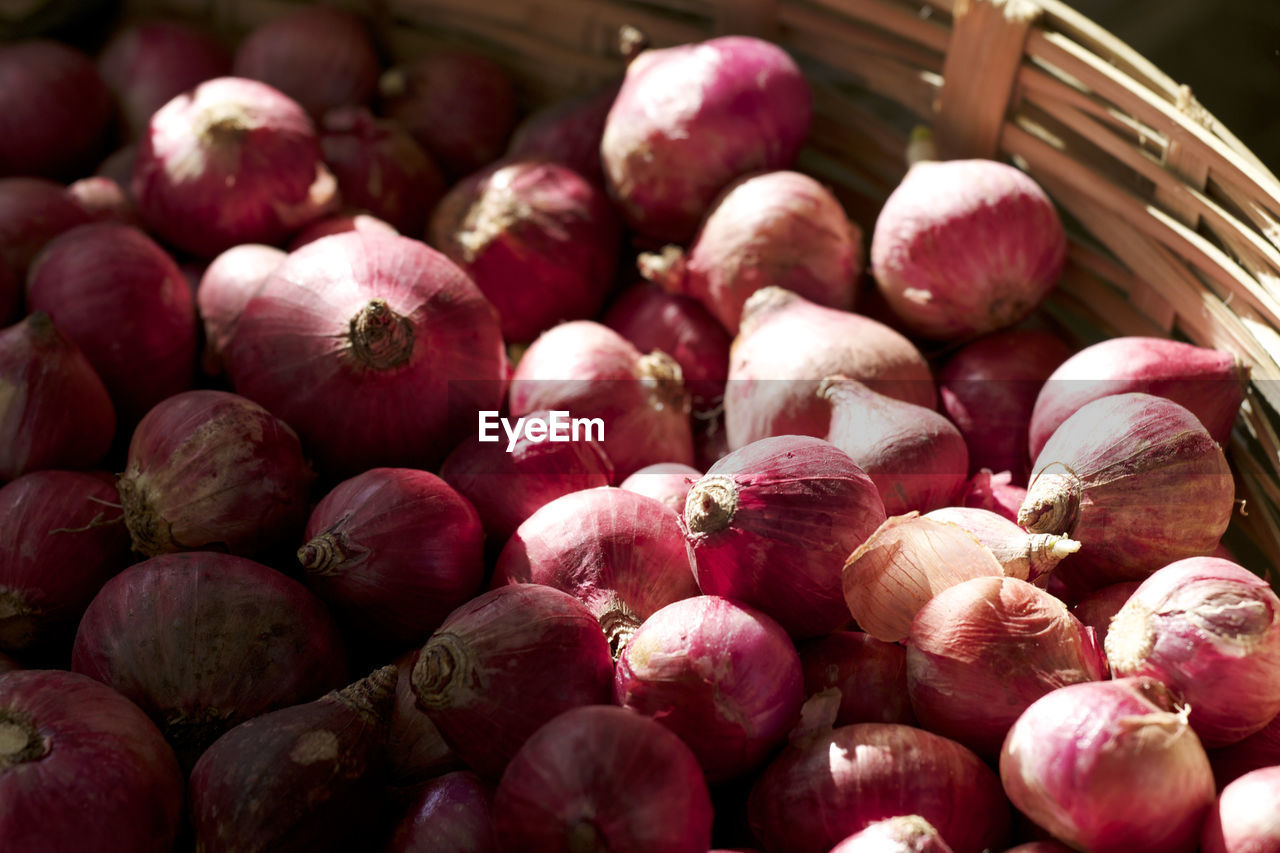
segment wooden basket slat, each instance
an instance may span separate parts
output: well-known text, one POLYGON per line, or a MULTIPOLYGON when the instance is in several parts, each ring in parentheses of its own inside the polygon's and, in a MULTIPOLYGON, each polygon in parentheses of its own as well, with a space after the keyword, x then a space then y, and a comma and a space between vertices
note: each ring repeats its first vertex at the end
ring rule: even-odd
POLYGON ((868 52, 923 69, 941 73, 944 52, 911 41, 891 32, 867 27, 833 14, 801 6, 787 6, 778 11, 781 32, 801 50, 808 52, 812 49, 810 38, 836 44, 842 49, 837 52, 827 51, 834 67, 842 67, 845 61, 854 59, 859 52, 868 52))
POLYGON ((950 28, 943 23, 920 16, 916 10, 901 3, 885 2, 881 0, 813 0, 809 3, 786 4, 779 10, 784 19, 794 9, 823 8, 849 21, 886 32, 918 45, 939 55, 945 54, 950 40, 950 28))

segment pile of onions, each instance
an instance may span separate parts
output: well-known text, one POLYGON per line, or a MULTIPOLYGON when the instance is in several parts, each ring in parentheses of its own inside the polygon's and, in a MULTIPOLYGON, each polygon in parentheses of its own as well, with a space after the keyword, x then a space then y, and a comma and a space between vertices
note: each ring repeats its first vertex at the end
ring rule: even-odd
POLYGON ((824 440, 801 436, 782 436, 758 441, 730 454, 715 464, 690 488, 681 522, 693 559, 696 578, 702 593, 736 599, 773 617, 794 637, 819 636, 841 627, 850 617, 841 588, 841 569, 845 560, 885 519, 883 506, 873 481, 843 452, 824 440))
POLYGON ((306 573, 305 582, 362 641, 398 649, 424 642, 449 613, 472 597, 480 587, 484 577, 483 536, 477 511, 442 479, 426 471, 401 468, 373 468, 341 483, 325 495, 311 512, 297 559, 306 573))
POLYGON ((694 755, 680 739, 649 718, 620 708, 596 706, 566 711, 537 730, 514 757, 499 782, 494 801, 494 814, 500 850, 550 851, 559 850, 663 851, 667 853, 705 853, 711 844, 712 808, 709 793, 694 755))
POLYGON ((331 617, 320 602, 299 583, 274 570, 244 558, 211 552, 191 552, 155 557, 132 566, 108 581, 86 610, 76 634, 71 669, 108 684, 139 705, 159 726, 188 769, 208 745, 236 724, 268 711, 311 699, 347 681, 345 653, 331 617))
POLYGON ((505 388, 506 357, 495 311, 467 276, 445 257, 416 240, 397 236, 354 232, 324 238, 294 251, 267 279, 245 307, 230 343, 228 371, 236 391, 260 403, 295 428, 322 470, 331 475, 351 474, 381 465, 430 468, 442 458, 461 435, 475 433, 478 410, 497 410, 505 388))
POLYGON ((1204 749, 1166 687, 1150 678, 1126 678, 1072 685, 1055 690, 1032 704, 1011 728, 1000 757, 1000 774, 1004 789, 1015 807, 1072 848, 1104 853, 1191 853, 1196 850, 1200 828, 1214 799, 1214 780, 1204 749))
POLYGON ((241 314, 249 301, 258 291, 269 275, 286 258, 286 253, 278 248, 261 244, 245 243, 233 247, 219 254, 205 269, 197 286, 196 303, 204 332, 205 347, 201 363, 206 373, 216 375, 222 372, 227 358, 227 349, 241 314))
POLYGON ((600 149, 606 119, 618 92, 618 85, 609 85, 599 91, 554 102, 524 118, 512 133, 505 157, 509 159, 541 159, 562 164, 601 187, 604 181, 600 149))
POLYGON ((386 853, 421 853, 426 850, 435 853, 499 853, 493 816, 493 787, 471 771, 455 771, 437 777, 424 784, 396 828, 386 853))
POLYGON ((174 849, 182 810, 184 780, 171 748, 145 714, 117 692, 87 677, 60 670, 34 670, 8 673, 0 677, 0 833, 7 853, 42 853, 46 851, 133 851, 174 849))
POLYGON ((1262 853, 1280 848, 1280 765, 1254 770, 1234 781, 1223 789, 1216 804, 1210 810, 1202 832, 1200 850, 1204 853, 1262 853))
POLYGON ((638 470, 621 482, 619 488, 637 493, 655 499, 669 507, 678 514, 683 513, 688 492, 694 482, 702 476, 702 472, 691 466, 680 463, 657 463, 638 470))
POLYGON ((840 691, 840 699, 833 725, 842 726, 860 722, 917 724, 907 690, 906 650, 901 644, 884 642, 864 632, 842 630, 802 643, 799 648, 806 698, 833 688, 840 691))
POLYGON ((107 453, 115 433, 116 419, 113 403, 101 379, 81 350, 57 329, 48 314, 37 310, 19 323, 0 331, 0 384, 7 390, 0 400, 0 481, 10 480, 30 471, 49 468, 86 468, 98 464, 107 453), (67 417, 74 409, 76 417, 67 417))

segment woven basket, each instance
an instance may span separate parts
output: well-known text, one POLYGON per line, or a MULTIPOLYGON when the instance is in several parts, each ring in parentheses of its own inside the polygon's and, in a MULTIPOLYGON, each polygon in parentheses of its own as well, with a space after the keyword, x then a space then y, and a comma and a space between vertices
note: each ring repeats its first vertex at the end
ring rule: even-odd
MULTIPOLYGON (((1233 352, 1252 370, 1252 382, 1229 449, 1241 502, 1230 542, 1242 561, 1275 580, 1280 560, 1280 223, 1280 181, 1190 94, 1130 48, 1058 0, 480 0, 347 0, 335 3, 367 17, 391 58, 407 57, 439 45, 464 45, 489 55, 515 73, 527 107, 617 80, 625 66, 617 46, 620 27, 634 26, 658 47, 734 32, 770 37, 787 49, 807 73, 815 94, 815 122, 799 167, 833 187, 853 219, 869 234, 880 205, 905 172, 903 154, 912 125, 931 124, 942 155, 1004 158, 1027 170, 1054 198, 1070 223, 1071 245, 1066 273, 1047 310, 1086 343, 1112 335, 1163 335, 1233 352)), ((162 14, 194 17, 235 36, 298 5, 288 0, 128 0, 125 11, 133 18, 162 14)))

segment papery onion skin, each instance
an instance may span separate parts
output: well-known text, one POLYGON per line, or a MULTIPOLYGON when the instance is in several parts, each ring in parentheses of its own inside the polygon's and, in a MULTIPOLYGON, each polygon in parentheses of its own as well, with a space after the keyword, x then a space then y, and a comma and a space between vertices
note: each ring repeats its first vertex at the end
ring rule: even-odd
POLYGON ((833 725, 841 726, 865 722, 917 725, 907 690, 906 649, 900 644, 881 641, 864 632, 840 630, 804 643, 798 647, 804 680, 806 698, 832 687, 840 689, 840 703, 833 725))
POLYGON ((324 238, 292 253, 270 276, 245 308, 230 345, 229 374, 236 391, 255 400, 294 427, 322 472, 337 477, 380 466, 433 468, 462 435, 475 435, 478 410, 497 410, 505 389, 506 357, 494 309, 464 273, 438 252, 408 237, 353 232, 324 238))
POLYGON ((1105 642, 1112 620, 1140 585, 1140 581, 1127 581, 1102 587, 1090 593, 1073 604, 1071 608, 1073 614, 1084 624, 1094 629, 1099 646, 1105 648, 1105 642))
POLYGON ((438 777, 425 784, 397 826, 386 853, 499 853, 492 811, 494 788, 471 771, 456 771, 438 777))
POLYGON ((1106 643, 1107 658, 1116 677, 1145 676, 1164 681, 1190 708, 1190 724, 1206 747, 1224 746, 1261 730, 1280 712, 1280 600, 1265 580, 1230 561, 1213 556, 1179 560, 1156 571, 1137 588, 1113 619, 1106 643))
POLYGON ((60 670, 29 670, 0 675, 0 728, 6 735, 0 751, 0 831, 6 853, 153 851, 173 850, 182 812, 184 780, 171 748, 144 713, 117 692, 87 677, 60 670), (89 802, 102 807, 84 808, 89 802))
POLYGON ((994 511, 971 507, 949 506, 930 511, 923 516, 938 521, 956 524, 972 533, 989 549, 1004 569, 1005 575, 1032 582, 1044 589, 1050 574, 1062 560, 1079 550, 1079 542, 1051 534, 1028 534, 1014 522, 994 511))
POLYGON ((702 593, 733 598, 767 613, 796 638, 819 636, 841 627, 850 617, 842 592, 841 567, 846 556, 860 545, 885 519, 883 506, 872 480, 844 453, 826 441, 799 435, 764 439, 732 453, 713 465, 689 492, 681 522, 693 559, 695 576, 702 593))
POLYGON ((119 522, 119 510, 112 507, 116 497, 111 477, 103 472, 35 471, 0 486, 0 540, 6 544, 0 552, 0 649, 14 651, 71 638, 82 613, 104 583, 131 563, 127 533, 119 522))
POLYGON ((912 815, 888 818, 871 824, 833 847, 830 853, 953 853, 952 849, 941 838, 931 824, 919 816, 912 815))
POLYGON ((289 243, 287 249, 291 252, 323 237, 350 232, 377 233, 391 235, 400 233, 393 226, 371 215, 358 213, 359 214, 334 215, 317 220, 299 231, 289 243))
POLYGON ((417 707, 417 699, 412 687, 411 673, 418 649, 414 649, 399 656, 396 660, 397 673, 396 696, 390 719, 385 747, 385 763, 390 785, 396 786, 411 786, 463 768, 462 762, 452 751, 424 711, 417 707))
POLYGON ((618 85, 609 85, 597 92, 557 101, 529 115, 518 124, 512 134, 505 156, 512 159, 546 159, 566 166, 599 186, 604 186, 603 167, 600 154, 600 144, 608 114, 618 92, 618 85))
POLYGON ((608 188, 628 224, 643 236, 662 242, 682 243, 690 238, 718 193, 735 178, 750 172, 791 168, 808 131, 812 115, 812 96, 807 82, 793 59, 777 45, 749 36, 726 36, 697 43, 644 51, 629 64, 623 84, 608 114, 601 142, 601 155, 608 188))
POLYGON ((748 810, 752 830, 769 853, 826 853, 837 843, 874 822, 899 815, 918 815, 930 822, 955 853, 975 853, 1001 848, 1009 836, 1010 814, 995 773, 966 748, 937 735, 903 725, 861 723, 795 740, 760 776, 749 795, 748 810))
POLYGON ((1142 677, 1068 685, 1045 696, 1029 707, 1012 727, 1001 752, 1000 775, 1006 792, 1015 807, 1071 847, 1104 853, 1189 853, 1196 849, 1200 827, 1214 798, 1213 778, 1205 751, 1169 692, 1158 682, 1142 677))
POLYGON ((651 717, 682 738, 696 756, 709 783, 737 778, 757 767, 780 744, 798 719, 803 696, 802 670, 798 654, 784 629, 764 613, 717 596, 702 595, 669 604, 646 618, 618 657, 613 694, 618 705, 651 717))
POLYGON ((218 375, 223 371, 229 343, 240 316, 248 302, 258 291, 268 275, 285 259, 286 253, 278 248, 261 244, 246 243, 235 246, 219 254, 205 269, 197 285, 196 304, 204 332, 205 347, 202 357, 202 366, 208 375, 218 375))
POLYGON ((951 341, 1010 327, 1027 316, 1054 287, 1065 263, 1067 243, 1064 228, 1051 200, 1032 178, 1012 166, 991 160, 922 161, 913 165, 879 211, 870 246, 871 264, 879 291, 905 327, 922 336, 951 341))
POLYGON ((115 408, 104 384, 81 350, 58 330, 47 313, 36 311, 14 326, 0 330, 0 382, 7 390, 0 402, 0 481, 11 480, 30 471, 52 468, 86 468, 100 463, 110 447, 116 428, 115 408))
POLYGON ((1272 853, 1280 849, 1280 766, 1273 766, 1253 771, 1237 779, 1224 788, 1214 806, 1210 810, 1202 831, 1201 853, 1272 853))
POLYGON ((876 392, 927 408, 935 408, 936 394, 930 368, 918 349, 900 333, 865 316, 820 306, 784 290, 768 287, 754 293, 744 306, 740 330, 733 344, 725 398, 725 424, 731 450, 767 436, 794 434, 826 437, 830 424, 830 405, 816 394, 822 377, 840 375, 862 382, 876 392))
POLYGON ((693 483, 702 476, 702 472, 691 466, 680 463, 657 463, 638 470, 621 482, 619 488, 637 493, 655 499, 668 506, 678 514, 683 512, 687 494, 693 483))
POLYGON ((983 509, 997 513, 1011 521, 1016 523, 1019 509, 1026 497, 1026 489, 1012 483, 1012 473, 1008 471, 994 472, 984 468, 975 473, 966 483, 956 502, 961 506, 983 509))
POLYGON ((138 704, 160 726, 185 768, 190 768, 203 750, 226 730, 263 712, 309 700, 347 681, 345 653, 332 619, 321 603, 299 583, 270 568, 241 557, 209 552, 191 552, 155 557, 132 566, 110 580, 91 602, 78 628, 72 655, 72 669, 110 685, 138 704))
POLYGON ((711 801, 696 759, 682 741, 653 720, 618 707, 594 706, 571 710, 552 720, 535 732, 513 759, 498 786, 493 807, 500 849, 540 853, 567 850, 608 850, 612 853, 703 853, 710 847, 712 818, 711 801))
POLYGON ((481 586, 484 578, 483 535, 478 515, 469 502, 435 474, 415 469, 375 467, 337 485, 322 498, 310 514, 297 558, 305 572, 304 582, 364 641, 393 650, 423 643, 455 608, 471 598, 481 586))
POLYGON ((473 769, 487 779, 496 779, 527 738, 547 721, 570 708, 607 702, 611 694, 614 659, 598 622, 585 605, 567 593, 542 584, 512 584, 483 593, 455 610, 418 653, 411 681, 419 701, 451 748, 473 769))

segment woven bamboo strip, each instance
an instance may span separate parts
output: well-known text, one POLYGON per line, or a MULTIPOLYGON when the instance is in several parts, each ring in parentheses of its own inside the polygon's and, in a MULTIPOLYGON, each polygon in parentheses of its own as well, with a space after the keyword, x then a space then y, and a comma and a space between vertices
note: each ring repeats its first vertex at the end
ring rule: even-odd
MULTIPOLYGON (((811 5, 827 9, 862 25, 885 31, 940 55, 946 52, 950 38, 950 30, 946 25, 937 21, 921 17, 916 6, 907 5, 900 2, 885 2, 881 0, 815 0, 811 5)), ((791 10, 790 4, 785 4, 779 12, 785 17, 791 10)))
MULTIPOLYGON (((845 54, 854 55, 859 52, 870 52, 925 70, 942 72, 942 54, 901 38, 893 34, 865 27, 832 14, 798 6, 787 6, 779 11, 780 30, 799 51, 809 48, 809 38, 842 44, 845 54)), ((835 62, 833 67, 841 67, 841 62, 835 62)))

